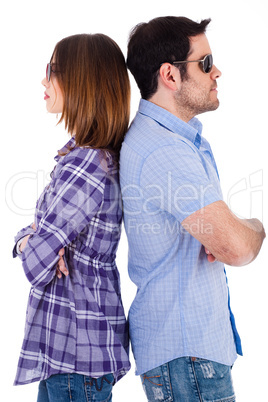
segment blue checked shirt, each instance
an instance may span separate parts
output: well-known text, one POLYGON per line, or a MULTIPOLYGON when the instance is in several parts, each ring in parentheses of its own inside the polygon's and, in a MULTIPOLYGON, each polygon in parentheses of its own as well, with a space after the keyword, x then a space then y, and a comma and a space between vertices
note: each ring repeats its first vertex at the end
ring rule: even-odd
MULTIPOLYGON (((55 158, 57 163, 52 174, 52 179, 37 202, 35 217, 36 231, 29 227, 22 229, 15 238, 16 242, 26 235, 32 234, 21 255, 22 263, 27 278, 32 285, 28 303, 25 333, 15 381, 15 385, 28 383, 39 380, 45 379, 54 374, 74 372, 94 377, 98 377, 112 372, 117 382, 130 368, 128 356, 128 335, 125 316, 121 300, 119 276, 115 261, 116 252, 120 235, 120 226, 122 218, 122 211, 120 200, 118 170, 110 154, 88 148, 76 147, 64 156, 55 158), (56 275, 56 266, 59 258, 58 253, 63 246, 65 250, 65 261, 69 271, 69 276, 59 279, 56 275)), ((73 137, 63 150, 76 145, 73 137)))
MULTIPOLYGON (((209 263, 202 245, 182 227, 181 222, 188 216, 205 206, 222 199, 222 195, 216 166, 209 143, 201 136, 202 126, 198 119, 193 119, 187 124, 167 111, 148 101, 141 100, 139 110, 126 136, 122 147, 120 161, 120 180, 123 199, 125 228, 129 244, 129 273, 131 280, 137 285, 137 293, 129 312, 130 335, 137 368, 138 375, 174 359, 185 356, 193 356, 232 366, 238 353, 242 354, 240 339, 235 327, 234 318, 229 306, 229 294, 224 265, 220 262, 209 263)), ((203 230, 212 231, 211 227, 207 225, 203 230)), ((200 227, 205 224, 200 220, 200 227)))

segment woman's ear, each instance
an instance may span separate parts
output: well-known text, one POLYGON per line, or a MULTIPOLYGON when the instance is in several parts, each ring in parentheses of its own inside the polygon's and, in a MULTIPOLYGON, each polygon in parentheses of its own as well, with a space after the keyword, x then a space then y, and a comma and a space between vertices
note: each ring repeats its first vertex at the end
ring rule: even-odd
POLYGON ((180 90, 181 82, 181 78, 179 69, 169 63, 165 63, 161 65, 159 73, 160 78, 163 84, 170 89, 176 92, 179 88, 180 90))

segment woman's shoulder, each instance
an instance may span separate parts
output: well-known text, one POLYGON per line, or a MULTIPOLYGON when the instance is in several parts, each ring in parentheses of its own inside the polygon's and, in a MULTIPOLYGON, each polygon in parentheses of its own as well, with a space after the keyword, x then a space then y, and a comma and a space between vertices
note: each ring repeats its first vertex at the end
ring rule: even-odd
POLYGON ((85 160, 90 160, 96 158, 97 158, 98 155, 100 150, 98 149, 89 148, 89 147, 74 146, 65 156, 66 156, 66 159, 79 158, 85 160))
POLYGON ((117 167, 117 163, 115 157, 109 152, 105 150, 92 148, 88 147, 84 147, 76 146, 69 151, 64 157, 64 164, 71 163, 76 165, 80 165, 94 167, 94 169, 99 170, 106 172, 117 167))

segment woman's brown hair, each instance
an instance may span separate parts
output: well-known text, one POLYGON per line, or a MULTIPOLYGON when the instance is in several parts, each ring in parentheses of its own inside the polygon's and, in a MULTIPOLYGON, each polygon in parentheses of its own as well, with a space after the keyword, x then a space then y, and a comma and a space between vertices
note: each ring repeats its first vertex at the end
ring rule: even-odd
POLYGON ((75 134, 76 144, 78 146, 105 149, 119 154, 122 142, 129 123, 130 105, 130 85, 124 57, 118 45, 108 36, 101 34, 80 34, 65 38, 56 44, 51 60, 56 64, 57 78, 64 97, 64 103, 62 115, 59 122, 65 121, 65 127, 70 134, 75 134))

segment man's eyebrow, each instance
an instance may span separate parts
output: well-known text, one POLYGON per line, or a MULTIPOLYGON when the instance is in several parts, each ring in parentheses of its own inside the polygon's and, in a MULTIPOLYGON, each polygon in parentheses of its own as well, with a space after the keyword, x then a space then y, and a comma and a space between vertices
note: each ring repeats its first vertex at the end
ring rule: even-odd
MULTIPOLYGON (((206 54, 202 54, 202 56, 198 57, 196 55, 195 59, 198 60, 196 59, 200 60, 202 59, 207 55, 211 53, 204 53, 206 54)), ((190 49, 188 54, 187 55, 187 60, 189 57, 190 56, 194 53, 194 50, 192 49, 190 49)))
MULTIPOLYGON (((197 55, 195 58, 197 60, 203 60, 205 57, 206 56, 212 53, 203 53, 202 55, 198 57, 197 55)), ((192 55, 193 51, 190 51, 187 56, 187 61, 188 59, 188 57, 192 55)))

